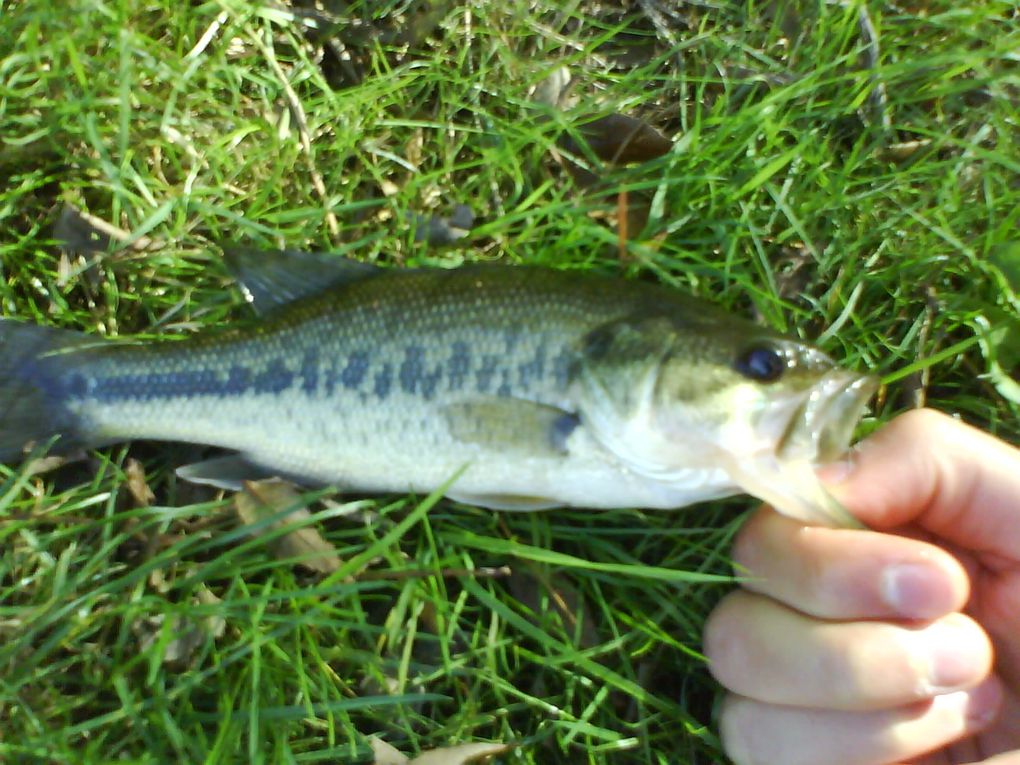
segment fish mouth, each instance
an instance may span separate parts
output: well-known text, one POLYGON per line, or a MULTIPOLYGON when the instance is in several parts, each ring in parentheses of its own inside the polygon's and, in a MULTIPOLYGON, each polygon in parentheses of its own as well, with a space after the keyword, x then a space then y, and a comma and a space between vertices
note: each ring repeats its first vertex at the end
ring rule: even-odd
POLYGON ((875 377, 854 374, 839 370, 828 375, 815 385, 792 415, 786 430, 777 447, 777 455, 781 457, 806 456, 817 465, 830 462, 842 456, 848 449, 855 427, 863 415, 868 402, 879 386, 875 377))

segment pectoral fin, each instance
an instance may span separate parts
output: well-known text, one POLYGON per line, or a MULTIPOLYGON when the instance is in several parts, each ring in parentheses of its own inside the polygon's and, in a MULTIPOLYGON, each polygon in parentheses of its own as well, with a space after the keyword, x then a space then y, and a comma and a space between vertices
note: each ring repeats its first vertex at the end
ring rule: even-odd
POLYGON ((487 397, 465 402, 446 405, 441 411, 451 434, 462 442, 482 445, 494 449, 509 451, 521 451, 534 456, 562 455, 567 451, 566 441, 579 423, 577 415, 556 407, 514 398, 487 397))

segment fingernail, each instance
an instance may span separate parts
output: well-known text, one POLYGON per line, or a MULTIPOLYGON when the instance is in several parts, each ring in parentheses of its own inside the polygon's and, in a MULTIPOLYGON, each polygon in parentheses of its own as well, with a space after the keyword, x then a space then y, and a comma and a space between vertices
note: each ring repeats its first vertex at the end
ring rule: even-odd
POLYGON ((927 619, 939 617, 949 612, 953 605, 953 595, 941 571, 934 566, 912 563, 902 563, 887 567, 882 573, 881 586, 881 593, 885 603, 898 614, 906 618, 917 619, 927 619))
POLYGON ((925 640, 928 644, 929 657, 929 679, 931 692, 937 694, 972 686, 987 669, 989 659, 986 648, 977 638, 973 624, 962 616, 954 615, 933 624, 924 630, 925 640))

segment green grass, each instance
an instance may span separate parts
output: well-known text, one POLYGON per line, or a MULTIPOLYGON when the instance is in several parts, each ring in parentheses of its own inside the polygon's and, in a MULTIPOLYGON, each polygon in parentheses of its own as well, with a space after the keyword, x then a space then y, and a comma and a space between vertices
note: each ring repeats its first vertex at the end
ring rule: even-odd
MULTIPOLYGON (((226 240, 336 250, 397 266, 489 259, 653 276, 819 342, 849 365, 883 374, 888 383, 862 433, 923 400, 1016 441, 1018 405, 1008 376, 1020 359, 1020 183, 1020 21, 1012 1, 870 4, 879 64, 870 68, 857 4, 725 2, 681 5, 681 17, 659 30, 636 5, 625 13, 595 2, 354 2, 334 27, 316 31, 281 3, 0 0, 0 298, 4 315, 113 336, 190 332, 248 315, 229 283, 215 243, 226 240), (668 155, 640 166, 603 170, 600 188, 583 193, 548 155, 560 136, 588 118, 615 111, 644 119, 675 142, 668 155), (65 202, 150 241, 147 248, 64 255, 50 232, 65 202), (407 213, 446 214, 458 202, 472 207, 479 223, 458 248, 440 250, 417 243, 407 213), (559 114, 531 102, 530 89, 562 64, 571 68, 578 106, 559 114), (621 264, 612 220, 621 188, 649 213, 621 264), (307 153, 293 98, 307 123, 307 153)), ((408 753, 471 739, 521 742, 507 763, 706 763, 722 761, 711 717, 718 692, 698 655, 703 618, 728 585, 727 548, 750 502, 739 498, 669 513, 560 511, 533 515, 500 514, 416 498, 342 498, 347 505, 308 504, 345 563, 338 576, 314 577, 237 528, 227 501, 174 482, 180 448, 140 443, 100 450, 87 460, 40 476, 0 467, 0 759, 11 762, 369 762, 366 736, 376 733, 408 753), (157 499, 150 507, 132 500, 125 471, 129 458, 141 459, 157 499), (167 652, 181 633, 196 635, 191 654, 170 662, 167 652), (512 576, 466 576, 463 570, 506 566, 512 576)))

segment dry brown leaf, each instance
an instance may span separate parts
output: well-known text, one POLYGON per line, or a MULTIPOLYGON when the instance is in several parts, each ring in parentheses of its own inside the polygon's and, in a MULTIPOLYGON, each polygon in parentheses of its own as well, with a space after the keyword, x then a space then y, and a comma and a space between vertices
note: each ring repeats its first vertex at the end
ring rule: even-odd
MULTIPOLYGON (((641 119, 619 114, 610 114, 579 126, 579 132, 596 156, 603 161, 615 164, 623 164, 646 161, 660 157, 668 153, 673 145, 671 141, 641 119)), ((564 143, 564 147, 576 154, 583 155, 569 137, 564 143)))
MULTIPOLYGON (((210 634, 215 638, 220 637, 225 633, 226 621, 222 616, 217 615, 213 615, 205 618, 205 625, 210 634)), ((203 605, 213 605, 222 603, 222 599, 215 595, 207 586, 202 584, 196 594, 196 600, 203 605)))
MULTIPOLYGON (((234 501, 235 509, 242 523, 251 526, 290 507, 296 507, 293 511, 266 526, 261 527, 263 533, 305 522, 311 516, 306 508, 297 506, 301 501, 300 495, 287 483, 278 479, 259 481, 245 481, 244 490, 235 495, 234 501)), ((324 574, 332 573, 340 567, 341 561, 332 545, 324 539, 315 527, 306 525, 294 529, 273 540, 271 548, 275 556, 282 559, 298 558, 297 564, 314 572, 324 574)))
POLYGON ((374 757, 373 765, 406 765, 409 761, 408 757, 395 748, 390 744, 375 736, 371 736, 368 740, 369 745, 372 750, 374 757))
POLYGON ((424 142, 424 131, 419 128, 413 131, 411 136, 405 144, 404 157, 411 166, 418 168, 422 162, 424 142))
POLYGON ((449 245, 467 236, 474 223, 474 213, 467 205, 457 204, 449 217, 431 216, 408 213, 408 217, 413 221, 415 241, 425 243, 436 246, 449 245))
MULTIPOLYGON (((174 616, 169 623, 169 630, 173 637, 164 646, 161 658, 163 664, 183 669, 187 667, 196 649, 204 643, 207 633, 202 622, 197 622, 185 617, 174 616)), ((162 613, 132 624, 133 630, 139 638, 139 650, 144 653, 163 636, 163 625, 166 618, 162 613)))
MULTIPOLYGON (((218 638, 225 632, 226 624, 224 617, 216 615, 200 618, 185 615, 171 616, 159 614, 139 619, 132 623, 131 627, 138 639, 140 651, 146 651, 155 643, 164 637, 164 624, 169 624, 168 630, 172 636, 162 650, 161 663, 177 669, 186 669, 191 665, 193 656, 196 650, 205 643, 207 637, 218 638)), ((211 605, 223 602, 209 588, 202 584, 191 602, 195 605, 211 605)))
POLYGON ((532 101, 543 104, 550 107, 564 109, 569 108, 567 96, 570 83, 572 78, 568 67, 562 66, 552 71, 546 78, 536 85, 531 95, 532 101))
POLYGON ((483 743, 469 743, 427 751, 422 753, 409 762, 408 765, 467 765, 471 763, 481 763, 496 755, 508 752, 514 748, 515 744, 483 743))
POLYGON ((880 159, 896 162, 903 162, 910 158, 921 149, 928 148, 933 142, 929 139, 920 139, 890 144, 879 151, 878 155, 880 159))
POLYGON ((33 459, 26 463, 23 470, 26 475, 38 475, 46 473, 56 469, 67 463, 68 459, 63 456, 50 455, 33 459))
POLYGON ((149 507, 155 500, 155 496, 146 480, 144 468, 139 461, 130 457, 126 462, 124 470, 127 481, 127 487, 137 507, 149 507))

